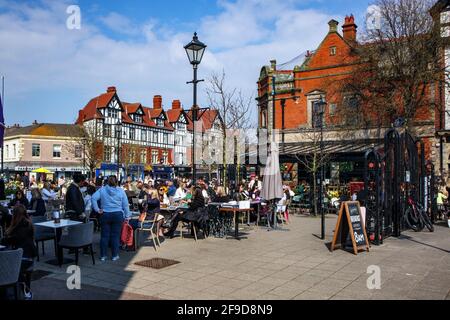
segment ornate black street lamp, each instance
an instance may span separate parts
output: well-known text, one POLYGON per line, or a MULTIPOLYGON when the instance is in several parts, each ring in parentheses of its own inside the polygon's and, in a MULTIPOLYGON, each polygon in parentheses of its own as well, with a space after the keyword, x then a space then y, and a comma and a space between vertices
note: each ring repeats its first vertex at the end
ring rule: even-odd
POLYGON ((197 103, 197 83, 204 81, 205 80, 197 80, 197 73, 198 65, 200 64, 207 46, 198 40, 197 33, 194 34, 192 41, 184 47, 186 51, 189 61, 192 64, 194 76, 193 81, 187 82, 189 84, 193 84, 193 105, 191 110, 192 112, 193 131, 192 142, 192 165, 193 181, 195 184, 196 176, 195 151, 195 123, 197 120, 197 116, 199 109, 197 103))
POLYGON ((323 206, 323 195, 324 191, 323 187, 324 177, 324 165, 323 161, 324 145, 323 136, 324 118, 326 103, 322 97, 320 100, 314 103, 314 109, 315 117, 314 124, 315 128, 320 127, 320 162, 319 160, 320 166, 320 174, 319 194, 318 201, 321 218, 321 239, 324 240, 325 238, 325 214, 323 206))

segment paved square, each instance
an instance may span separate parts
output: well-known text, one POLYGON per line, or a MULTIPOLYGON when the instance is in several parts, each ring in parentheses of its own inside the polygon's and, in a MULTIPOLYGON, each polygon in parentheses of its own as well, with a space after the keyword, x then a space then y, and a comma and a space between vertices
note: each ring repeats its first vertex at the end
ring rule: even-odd
MULTIPOLYGON (((165 240, 157 252, 152 248, 150 240, 136 252, 121 252, 121 259, 116 262, 108 261, 103 263, 97 260, 95 267, 88 256, 81 257, 81 290, 64 290, 64 285, 58 285, 58 297, 62 298, 66 295, 70 298, 75 294, 79 297, 89 299, 287 299, 435 299, 450 299, 450 229, 438 225, 434 233, 424 232, 420 233, 406 232, 400 239, 394 238, 387 239, 381 247, 372 246, 370 252, 363 252, 357 255, 340 250, 330 252, 326 244, 331 242, 337 216, 327 217, 327 238, 325 242, 319 239, 320 219, 295 216, 289 225, 283 225, 283 230, 270 232, 264 227, 245 228, 246 240, 208 238, 196 242, 191 238, 165 240), (155 257, 174 259, 182 263, 159 270, 136 266, 135 262, 155 257), (368 266, 379 266, 381 273, 381 289, 369 290, 367 286, 368 266), (104 296, 92 293, 93 288, 103 288, 115 293, 104 296), (82 291, 91 291, 83 296, 82 291)), ((60 283, 67 280, 66 266, 59 268, 48 265, 42 262, 48 260, 52 251, 50 246, 35 269, 50 270, 52 274, 32 284, 36 299, 51 299, 55 297, 49 289, 58 279, 60 283)))

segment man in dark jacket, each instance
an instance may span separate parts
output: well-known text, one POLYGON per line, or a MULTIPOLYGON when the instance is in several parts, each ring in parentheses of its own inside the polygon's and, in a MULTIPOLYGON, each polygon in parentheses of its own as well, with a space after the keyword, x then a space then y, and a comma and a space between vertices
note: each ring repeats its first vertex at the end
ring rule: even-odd
POLYGON ((22 178, 22 182, 24 186, 25 189, 29 189, 30 185, 29 173, 27 172, 25 172, 24 176, 22 178))
POLYGON ((66 197, 66 212, 71 220, 82 221, 84 219, 82 216, 85 210, 85 206, 83 196, 80 190, 80 186, 83 180, 83 175, 77 174, 73 176, 73 181, 67 190, 66 197))

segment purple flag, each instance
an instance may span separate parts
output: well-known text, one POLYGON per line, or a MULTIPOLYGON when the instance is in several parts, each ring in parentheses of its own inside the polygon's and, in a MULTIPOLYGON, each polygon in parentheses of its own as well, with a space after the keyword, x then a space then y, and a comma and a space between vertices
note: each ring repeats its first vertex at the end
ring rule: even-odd
POLYGON ((5 125, 4 120, 3 107, 2 98, 0 95, 0 145, 2 149, 3 147, 4 139, 5 125))

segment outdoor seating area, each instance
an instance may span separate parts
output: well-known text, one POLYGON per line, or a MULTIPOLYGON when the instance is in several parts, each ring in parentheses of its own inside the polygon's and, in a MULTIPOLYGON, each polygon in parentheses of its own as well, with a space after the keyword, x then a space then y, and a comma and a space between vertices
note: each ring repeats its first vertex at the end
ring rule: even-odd
POLYGON ((32 299, 31 282, 30 275, 36 262, 57 267, 79 264, 80 254, 90 256, 93 265, 119 260, 121 251, 138 252, 142 247, 151 246, 157 252, 168 241, 192 241, 193 246, 199 241, 206 241, 210 238, 242 240, 242 235, 250 231, 257 231, 262 228, 272 230, 289 223, 290 195, 286 188, 284 193, 280 183, 278 196, 268 200, 262 199, 263 184, 255 177, 241 183, 238 188, 225 188, 216 181, 207 182, 199 178, 195 183, 191 180, 153 181, 149 178, 144 181, 128 179, 120 184, 115 176, 110 176, 99 185, 82 175, 75 175, 72 180, 65 182, 60 181, 59 186, 50 182, 44 182, 41 190, 33 184, 19 183, 15 193, 8 195, 8 199, 1 201, 0 251, 4 253, 16 273, 2 283, 4 290, 0 290, 2 297, 12 298, 10 287, 19 292, 14 294, 14 299, 32 299), (25 249, 19 260, 14 254, 6 255, 21 247, 25 249))

